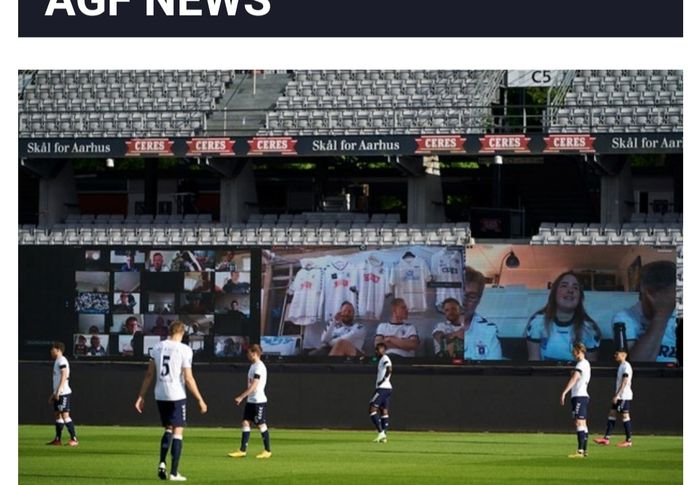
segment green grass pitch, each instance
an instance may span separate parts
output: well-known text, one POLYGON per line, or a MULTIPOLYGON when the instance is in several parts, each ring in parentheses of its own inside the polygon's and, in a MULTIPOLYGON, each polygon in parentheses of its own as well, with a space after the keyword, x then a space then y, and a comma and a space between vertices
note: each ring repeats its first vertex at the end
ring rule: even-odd
MULTIPOLYGON (((230 459, 225 454, 239 447, 240 433, 237 429, 205 428, 187 428, 185 434, 180 470, 190 483, 213 484, 235 483, 321 485, 366 484, 396 485, 433 484, 587 484, 682 484, 682 437, 636 436, 633 448, 602 447, 591 443, 587 460, 572 460, 566 456, 576 448, 575 434, 444 433, 440 432, 390 432, 388 444, 371 443, 376 433, 370 429, 363 431, 302 430, 271 429, 272 458, 260 461, 254 457, 263 447, 257 431, 252 432, 248 458, 230 459)), ((142 484, 160 482, 156 475, 161 428, 152 427, 111 427, 77 426, 81 445, 77 448, 45 446, 52 436, 53 427, 49 424, 43 426, 19 426, 19 484, 142 484)))

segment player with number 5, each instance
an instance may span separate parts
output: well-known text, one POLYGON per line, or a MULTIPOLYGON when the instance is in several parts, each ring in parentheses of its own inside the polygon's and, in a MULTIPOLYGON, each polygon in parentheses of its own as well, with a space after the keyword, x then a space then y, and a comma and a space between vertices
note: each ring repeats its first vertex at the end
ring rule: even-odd
POLYGON ((181 320, 170 323, 168 339, 158 343, 154 349, 135 406, 139 413, 143 412, 145 401, 144 397, 155 377, 155 397, 163 426, 165 431, 161 439, 160 460, 157 473, 159 478, 163 480, 167 479, 166 459, 169 449, 172 457, 169 479, 175 481, 185 481, 186 477, 178 473, 178 469, 182 446, 183 433, 186 422, 186 386, 194 396, 199 405, 201 413, 206 413, 207 406, 200 393, 192 372, 193 351, 190 347, 182 343, 186 325, 181 320))

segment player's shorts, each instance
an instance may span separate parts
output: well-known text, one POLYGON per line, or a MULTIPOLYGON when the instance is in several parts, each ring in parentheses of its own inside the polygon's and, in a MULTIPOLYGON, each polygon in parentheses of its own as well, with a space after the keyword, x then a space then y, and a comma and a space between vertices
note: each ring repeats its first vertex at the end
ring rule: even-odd
POLYGON ((631 405, 631 400, 617 400, 616 403, 612 404, 611 409, 619 413, 629 413, 631 405))
POLYGON ((392 389, 377 388, 370 401, 370 407, 388 409, 389 406, 392 389))
POLYGON ((251 422, 257 426, 266 423, 266 408, 267 403, 252 403, 246 402, 243 415, 243 420, 251 422))
POLYGON ((58 400, 53 402, 54 411, 59 412, 70 412, 70 398, 71 394, 67 394, 65 395, 61 395, 58 400))
POLYGON ((166 427, 170 426, 175 427, 182 427, 186 426, 186 399, 175 401, 164 401, 158 400, 157 403, 161 419, 162 426, 166 427))
POLYGON ((589 401, 589 397, 582 396, 580 397, 574 397, 571 399, 572 411, 572 419, 587 419, 587 408, 589 401))

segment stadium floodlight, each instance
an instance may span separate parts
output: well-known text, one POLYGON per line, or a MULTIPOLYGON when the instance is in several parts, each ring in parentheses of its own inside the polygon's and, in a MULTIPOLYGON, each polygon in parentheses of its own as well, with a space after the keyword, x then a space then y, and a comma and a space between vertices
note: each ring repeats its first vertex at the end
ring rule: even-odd
POLYGON ((106 167, 110 168, 114 168, 115 164, 115 162, 113 158, 107 158, 106 161, 106 167))

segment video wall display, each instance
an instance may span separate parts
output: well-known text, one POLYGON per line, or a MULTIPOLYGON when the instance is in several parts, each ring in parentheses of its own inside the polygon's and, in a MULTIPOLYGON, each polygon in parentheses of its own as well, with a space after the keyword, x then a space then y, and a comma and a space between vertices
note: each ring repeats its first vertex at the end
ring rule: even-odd
POLYGON ((63 339, 76 357, 86 359, 145 360, 159 340, 167 338, 169 324, 178 319, 186 324, 186 340, 200 361, 243 360, 249 344, 260 343, 268 358, 292 362, 366 362, 373 357, 375 344, 382 341, 396 362, 497 365, 535 365, 571 361, 571 348, 577 340, 587 345, 589 361, 611 363, 616 349, 627 348, 631 362, 677 366, 682 344, 675 311, 676 249, 641 246, 547 246, 479 244, 472 247, 428 246, 220 248, 126 247, 97 248, 21 247, 20 260, 31 283, 46 305, 20 295, 20 351, 32 358, 44 357, 44 347, 54 339, 63 339), (49 260, 58 284, 41 279, 49 260))
POLYGON ((275 248, 263 254, 263 265, 274 278, 263 278, 263 347, 281 355, 314 358, 330 356, 353 358, 373 355, 374 344, 384 341, 391 356, 415 361, 486 362, 524 363, 572 360, 571 347, 579 340, 587 346, 590 361, 612 361, 614 351, 625 347, 638 362, 677 363, 675 296, 675 250, 636 246, 544 246, 488 244, 463 249, 431 246, 381 247, 360 250, 353 248, 275 248), (662 335, 653 342, 649 342, 649 334, 662 335), (663 332, 649 332, 653 328, 663 332))
POLYGON ((263 254, 263 267, 268 277, 263 278, 263 320, 264 327, 263 348, 281 355, 302 355, 311 358, 330 356, 349 357, 372 356, 375 342, 382 341, 387 345, 390 354, 406 358, 433 356, 432 332, 435 322, 442 320, 443 307, 452 301, 461 302, 463 290, 464 249, 460 247, 405 246, 399 247, 366 249, 350 248, 274 248, 263 254))
POLYGON ((479 244, 467 251, 467 273, 472 269, 485 277, 485 284, 481 292, 476 285, 465 287, 465 308, 473 307, 476 317, 495 325, 503 348, 503 359, 535 361, 571 361, 571 347, 574 341, 582 341, 588 349, 587 358, 591 361, 612 361, 615 350, 627 347, 631 361, 677 364, 677 326, 675 306, 676 292, 676 249, 659 249, 641 246, 523 246, 479 244))
POLYGON ((259 273, 260 250, 242 249, 190 249, 170 248, 112 248, 108 250, 76 249, 84 253, 84 258, 76 258, 78 268, 73 268, 75 295, 72 307, 76 318, 73 337, 73 353, 75 357, 146 358, 157 342, 168 337, 169 324, 177 320, 184 321, 186 330, 185 343, 191 346, 195 354, 205 358, 245 358, 245 352, 251 340, 259 341, 258 309, 260 290, 251 293, 252 284, 259 273), (256 276, 250 277, 255 268, 256 276))

